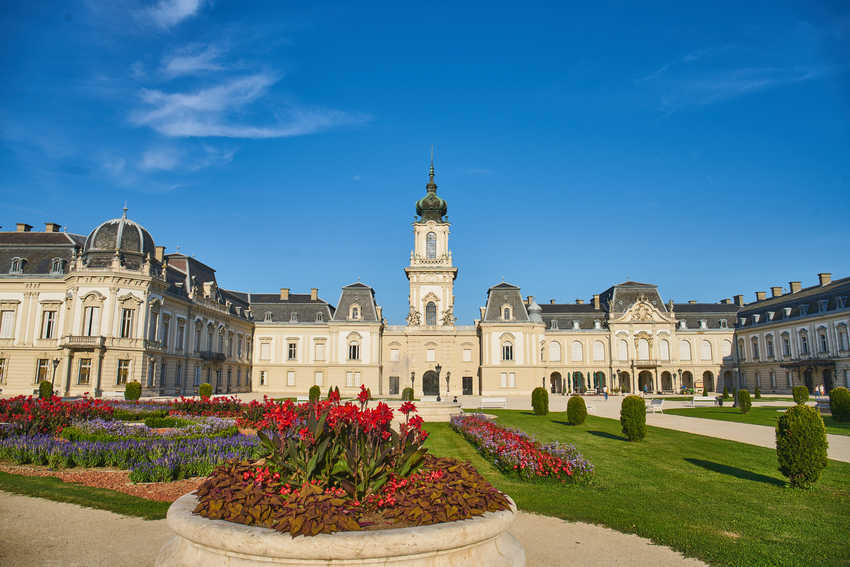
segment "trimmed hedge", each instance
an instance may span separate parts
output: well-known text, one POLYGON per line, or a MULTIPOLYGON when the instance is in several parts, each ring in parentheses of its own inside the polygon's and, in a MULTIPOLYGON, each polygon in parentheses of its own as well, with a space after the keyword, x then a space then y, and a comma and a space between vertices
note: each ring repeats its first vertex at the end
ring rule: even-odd
POLYGON ((141 397, 142 389, 141 384, 137 381, 129 381, 125 386, 125 390, 124 394, 125 400, 130 401, 137 401, 141 397))
POLYGON ((808 401, 809 397, 809 392, 806 386, 801 385, 793 387, 793 397, 794 401, 798 404, 804 404, 808 401))
POLYGON ((830 391, 830 407, 833 418, 837 421, 842 422, 850 421, 850 392, 847 388, 841 387, 836 387, 830 391))
POLYGON ((308 394, 309 400, 312 402, 318 402, 320 398, 321 394, 321 390, 318 385, 314 385, 310 387, 308 394))
POLYGON ((807 488, 816 482, 827 463, 827 442, 825 426, 818 410, 805 405, 797 405, 789 409, 780 416, 776 428, 776 447, 780 472, 788 478, 791 486, 801 488, 807 488))
POLYGON ((169 417, 148 417, 144 419, 144 423, 147 427, 154 428, 181 428, 190 424, 189 421, 175 417, 169 417))
POLYGON ((747 413, 751 408, 752 404, 750 395, 748 391, 744 389, 742 389, 737 392, 737 405, 741 413, 747 413))
POLYGON ((646 437, 646 408, 644 400, 640 397, 635 395, 630 395, 625 397, 622 403, 620 421, 622 427, 622 431, 629 441, 639 441, 646 437))
POLYGON ((143 421, 148 418, 153 417, 165 417, 169 414, 167 409, 134 412, 118 408, 113 410, 112 418, 116 420, 134 422, 143 421))
POLYGON ((579 425, 585 422, 587 415, 587 410, 585 400, 580 396, 576 396, 574 395, 569 398, 567 405, 567 420, 570 425, 579 425))
POLYGON ((53 387, 51 383, 45 380, 39 383, 39 398, 45 400, 49 400, 53 395, 53 387))
POLYGON ((402 390, 401 399, 404 401, 413 401, 414 397, 414 392, 412 388, 408 387, 407 387, 402 390))
POLYGON ((532 392, 532 405, 535 415, 547 415, 549 410, 549 404, 548 393, 543 387, 535 387, 532 392))
POLYGON ((212 394, 212 388, 211 384, 207 383, 202 383, 199 387, 199 396, 205 399, 210 398, 212 394))

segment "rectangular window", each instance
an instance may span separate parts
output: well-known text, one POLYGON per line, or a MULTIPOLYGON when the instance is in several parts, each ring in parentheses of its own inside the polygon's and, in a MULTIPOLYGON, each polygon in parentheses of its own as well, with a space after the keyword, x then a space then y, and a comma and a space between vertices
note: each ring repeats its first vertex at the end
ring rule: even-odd
POLYGON ((399 376, 389 376, 389 395, 399 395, 399 376))
POLYGON ((243 349, 243 338, 241 335, 237 337, 237 357, 240 358, 242 357, 243 349))
POLYGON ((782 346, 783 356, 787 357, 790 356, 790 340, 788 336, 783 336, 782 339, 782 346))
POLYGON ((195 331, 194 352, 196 353, 200 352, 201 344, 201 329, 199 325, 195 327, 195 331))
POLYGON ((430 362, 434 362, 436 359, 435 353, 435 349, 427 349, 426 354, 426 361, 430 362))
POLYGON ((118 361, 117 382, 118 385, 123 385, 127 383, 129 377, 130 371, 130 360, 123 359, 118 361))
POLYGON ((824 332, 819 334, 819 352, 824 353, 828 352, 828 341, 826 333, 824 332))
POLYGON ((393 361, 399 361, 400 355, 399 349, 393 348, 390 352, 390 360, 393 361))
POLYGON ((289 342, 288 345, 288 360, 296 360, 297 358, 297 343, 293 342, 289 342))
POLYGON ((513 348, 511 343, 505 343, 502 347, 502 361, 513 361, 513 348))
POLYGON ((15 321, 15 311, 9 310, 5 310, 0 313, 0 338, 13 338, 15 321))
POLYGON ((45 339, 49 339, 54 338, 55 329, 56 321, 56 311, 44 311, 43 316, 42 333, 41 338, 45 339))
POLYGON ((354 372, 354 383, 355 387, 359 387, 361 384, 361 377, 360 372, 354 372))
POLYGON ((182 352, 184 347, 185 323, 182 321, 178 321, 178 325, 176 333, 175 342, 175 350, 178 352, 182 352))
POLYGON ((238 370, 237 368, 237 380, 236 382, 237 386, 241 386, 242 382, 242 372, 240 367, 238 370))
POLYGON ((773 341, 770 337, 766 342, 766 346, 767 354, 768 358, 774 358, 774 354, 773 341))
POLYGON ((133 326, 134 310, 130 309, 124 308, 121 313, 121 317, 120 338, 131 338, 133 335, 133 326))
POLYGON ((270 360, 271 358, 270 354, 271 344, 268 342, 261 343, 260 360, 270 360))
POLYGON ((0 384, 5 384, 6 368, 6 359, 4 358, 0 358, 0 384))
POLYGON ((153 387, 155 383, 156 362, 152 361, 149 364, 147 382, 148 387, 153 387))
POLYGON ((469 396, 473 395, 473 377, 469 376, 462 377, 462 394, 465 395, 469 395, 469 396))
POLYGON ((347 372, 346 375, 346 387, 353 387, 354 385, 354 373, 352 372, 347 372))
POLYGON ((170 323, 170 316, 164 315, 162 320, 161 339, 162 347, 167 350, 169 345, 170 323))
POLYGON ((787 384, 790 387, 794 386, 793 385, 793 381, 792 376, 790 371, 787 371, 785 372, 787 384))
POLYGON ((79 360, 78 375, 78 381, 77 383, 82 385, 90 383, 90 377, 91 373, 92 361, 90 358, 84 358, 79 360))
POLYGON ((222 384, 222 369, 217 369, 216 372, 215 390, 218 391, 220 388, 222 384))
POLYGON ((314 384, 320 386, 324 385, 323 384, 323 372, 317 370, 314 374, 314 384))
POLYGON ((49 359, 38 359, 37 364, 37 370, 35 380, 36 383, 39 383, 43 381, 49 380, 49 359))
POLYGON ((152 310, 150 319, 149 336, 149 340, 153 341, 157 340, 158 327, 159 319, 159 313, 152 310))
POLYGON ((183 368, 181 363, 178 363, 176 369, 176 373, 175 382, 176 386, 181 386, 182 384, 182 372, 183 368))
POLYGON ((512 372, 510 373, 509 374, 509 387, 511 388, 515 388, 516 386, 516 374, 512 372))
POLYGON ((351 343, 349 346, 349 360, 360 360, 360 349, 358 343, 351 343))
POLYGON ((228 357, 232 358, 233 354, 233 334, 232 332, 228 334, 228 357))
POLYGON ((325 361, 325 342, 317 342, 314 346, 314 357, 316 361, 325 361))
POLYGON ((95 336, 99 334, 99 326, 100 308, 95 306, 89 306, 84 309, 83 336, 95 336))
POLYGON ((503 372, 501 373, 500 374, 500 385, 503 389, 507 387, 507 373, 503 372))
POLYGON ((295 372, 293 371, 287 371, 287 385, 290 386, 295 386, 295 372))
POLYGON ((260 385, 265 385, 266 383, 266 371, 260 371, 260 375, 259 382, 260 380, 260 385))
POLYGON ((472 349, 467 348, 463 350, 463 361, 466 362, 471 362, 472 360, 472 349))

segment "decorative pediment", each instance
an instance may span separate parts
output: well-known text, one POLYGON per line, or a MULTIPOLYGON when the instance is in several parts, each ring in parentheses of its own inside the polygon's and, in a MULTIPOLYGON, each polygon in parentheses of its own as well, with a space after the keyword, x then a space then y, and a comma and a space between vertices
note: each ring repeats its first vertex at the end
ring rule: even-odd
POLYGON ((613 320, 620 322, 635 322, 658 323, 667 323, 671 322, 671 318, 662 312, 647 299, 646 296, 641 296, 629 309, 624 312, 622 316, 613 320))

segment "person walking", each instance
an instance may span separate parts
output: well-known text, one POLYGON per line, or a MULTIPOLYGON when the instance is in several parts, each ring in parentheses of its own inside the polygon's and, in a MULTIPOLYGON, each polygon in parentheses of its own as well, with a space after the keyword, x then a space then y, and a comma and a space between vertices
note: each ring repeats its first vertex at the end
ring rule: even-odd
POLYGON ((604 400, 607 401, 608 399, 608 390, 607 385, 605 386, 603 386, 603 390, 604 400))

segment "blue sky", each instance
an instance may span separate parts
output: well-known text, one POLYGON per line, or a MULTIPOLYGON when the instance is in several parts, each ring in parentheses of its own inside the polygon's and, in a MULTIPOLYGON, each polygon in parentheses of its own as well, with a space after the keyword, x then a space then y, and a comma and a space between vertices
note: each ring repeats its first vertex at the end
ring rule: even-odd
POLYGON ((5 43, 0 55, 0 224, 57 222, 80 234, 119 214, 123 202, 160 244, 194 255, 215 268, 222 287, 260 292, 316 287, 334 304, 341 286, 359 279, 373 286, 390 322, 400 324, 407 309, 407 282, 402 270, 409 257, 415 200, 423 194, 430 146, 436 144, 438 193, 448 200, 454 258, 460 270, 456 285, 456 312, 464 324, 476 317, 488 287, 505 279, 542 301, 582 299, 626 279, 658 283, 664 299, 712 301, 797 280, 812 285, 819 271, 850 275, 850 6, 845 2, 579 3, 348 3, 166 0, 5 4, 0 24, 5 43))

